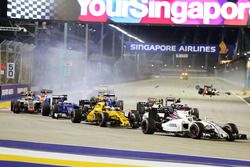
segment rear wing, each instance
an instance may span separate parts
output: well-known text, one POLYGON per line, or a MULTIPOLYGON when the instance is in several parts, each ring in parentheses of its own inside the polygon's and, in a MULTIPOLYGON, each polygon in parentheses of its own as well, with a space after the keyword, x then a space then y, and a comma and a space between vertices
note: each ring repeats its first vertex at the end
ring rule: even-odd
POLYGON ((55 99, 67 98, 67 95, 52 95, 52 98, 55 99))
POLYGON ((168 102, 172 101, 170 102, 176 101, 176 98, 174 97, 167 97, 166 96, 165 101, 170 101, 168 102))
POLYGON ((53 91, 48 89, 41 89, 40 93, 46 94, 50 94, 54 92, 53 91))
POLYGON ((159 103, 163 104, 163 101, 165 101, 161 98, 148 98, 147 101, 149 103, 159 103))
POLYGON ((83 100, 79 100, 79 106, 86 106, 86 105, 91 107, 97 104, 97 101, 83 100))
POLYGON ((166 106, 168 102, 176 103, 180 103, 181 101, 181 99, 180 98, 170 97, 166 97, 165 100, 166 106))
POLYGON ((55 104, 59 102, 63 102, 67 100, 67 95, 52 95, 52 104, 55 104))

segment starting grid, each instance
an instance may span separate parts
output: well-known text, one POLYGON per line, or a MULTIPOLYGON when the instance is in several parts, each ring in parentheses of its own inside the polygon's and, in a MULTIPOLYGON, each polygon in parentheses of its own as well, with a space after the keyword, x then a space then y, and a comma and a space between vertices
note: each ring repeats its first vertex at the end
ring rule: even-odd
POLYGON ((160 167, 164 166, 177 167, 197 167, 220 166, 250 166, 250 161, 235 160, 214 158, 182 155, 171 154, 167 154, 148 152, 130 151, 88 147, 76 146, 71 146, 51 144, 39 143, 4 140, 0 140, 0 166, 9 167, 44 167, 65 166, 80 167, 84 166, 91 167, 140 167, 144 166, 147 167, 160 167))

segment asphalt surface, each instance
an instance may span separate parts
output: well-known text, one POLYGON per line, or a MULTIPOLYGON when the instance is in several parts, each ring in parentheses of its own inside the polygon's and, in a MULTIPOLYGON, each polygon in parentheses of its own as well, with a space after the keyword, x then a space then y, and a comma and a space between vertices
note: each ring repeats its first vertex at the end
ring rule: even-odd
MULTIPOLYGON (((62 119, 58 120, 54 120, 49 117, 44 117, 39 114, 14 114, 9 111, 0 111, 0 139, 4 139, 37 142, 59 144, 96 147, 129 150, 168 153, 188 155, 195 155, 209 157, 249 160, 250 150, 250 141, 246 140, 230 142, 218 140, 196 140, 188 138, 170 136, 165 134, 159 133, 152 135, 144 135, 140 129, 100 127, 84 123, 78 124, 74 124, 69 120, 62 119)), ((223 125, 224 123, 231 122, 236 123, 241 133, 244 133, 250 136, 250 106, 240 99, 236 94, 239 88, 233 86, 214 78, 202 77, 204 78, 189 78, 189 80, 181 80, 178 78, 156 78, 140 81, 113 85, 112 87, 119 98, 124 100, 125 104, 125 110, 135 109, 137 101, 144 101, 149 97, 165 97, 169 96, 180 97, 183 103, 199 109, 201 119, 207 118, 223 125), (195 85, 212 84, 221 91, 221 95, 211 97, 198 95, 195 85), (225 95, 226 90, 232 92, 232 95, 225 95)))

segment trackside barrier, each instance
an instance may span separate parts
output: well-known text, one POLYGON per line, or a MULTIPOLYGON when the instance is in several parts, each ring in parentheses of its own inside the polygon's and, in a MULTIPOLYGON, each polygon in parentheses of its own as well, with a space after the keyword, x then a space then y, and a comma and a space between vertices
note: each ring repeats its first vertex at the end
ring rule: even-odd
POLYGON ((27 91, 29 89, 29 85, 27 84, 12 84, 10 85, 1 85, 0 88, 0 101, 6 101, 20 97, 22 92, 27 91))

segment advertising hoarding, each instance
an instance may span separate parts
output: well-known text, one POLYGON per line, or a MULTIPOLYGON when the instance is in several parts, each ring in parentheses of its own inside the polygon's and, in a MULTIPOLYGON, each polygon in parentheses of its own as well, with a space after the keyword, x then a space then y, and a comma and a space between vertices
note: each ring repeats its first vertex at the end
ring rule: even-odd
POLYGON ((42 0, 38 1, 32 0, 29 1, 25 0, 8 0, 8 17, 15 18, 34 19, 75 20, 87 22, 105 22, 120 23, 143 24, 154 24, 177 25, 249 25, 250 23, 249 19, 250 1, 246 0, 229 1, 225 0, 149 0, 42 0))
MULTIPOLYGON (((126 42, 126 51, 131 52, 138 52, 159 53, 168 54, 166 53, 173 54, 209 54, 211 55, 220 54, 222 49, 219 45, 203 44, 176 44, 156 43, 150 43, 130 42, 126 42)), ((223 53, 225 54, 232 55, 234 51, 234 46, 232 45, 227 45, 227 52, 223 53)))
POLYGON ((28 90, 29 89, 29 85, 25 84, 12 84, 10 85, 0 85, 0 100, 8 100, 20 97, 22 92, 24 92, 28 90))

